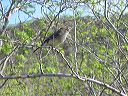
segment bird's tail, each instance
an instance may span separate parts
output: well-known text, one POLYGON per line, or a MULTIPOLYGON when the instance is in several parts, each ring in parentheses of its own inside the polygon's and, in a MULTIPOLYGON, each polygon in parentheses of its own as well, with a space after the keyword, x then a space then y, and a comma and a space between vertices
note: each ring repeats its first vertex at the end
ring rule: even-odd
POLYGON ((36 48, 33 52, 34 53, 35 52, 43 46, 44 46, 46 42, 43 42, 40 47, 36 48))

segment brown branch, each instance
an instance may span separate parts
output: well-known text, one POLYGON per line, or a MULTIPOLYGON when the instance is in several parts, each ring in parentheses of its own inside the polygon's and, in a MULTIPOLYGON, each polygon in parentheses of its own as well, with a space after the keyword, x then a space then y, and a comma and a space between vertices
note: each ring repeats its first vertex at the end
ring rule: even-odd
POLYGON ((126 5, 122 11, 121 12, 117 21, 119 21, 121 18, 124 12, 128 6, 128 4, 126 4, 126 5))
POLYGON ((0 89, 1 88, 5 85, 8 80, 7 78, 3 83, 3 84, 0 85, 0 89))
POLYGON ((14 76, 6 76, 0 77, 0 79, 22 79, 31 78, 44 77, 72 77, 72 75, 70 74, 57 73, 53 73, 47 74, 48 73, 44 74, 46 73, 42 74, 36 74, 28 75, 14 76))
MULTIPOLYGON (((79 77, 78 73, 77 75, 76 73, 73 69, 69 62, 68 61, 65 57, 58 49, 54 48, 52 48, 52 50, 58 53, 66 63, 71 71, 73 75, 76 75, 74 76, 79 77)), ((50 47, 49 46, 49 48, 50 48, 50 47)))
MULTIPOLYGON (((68 77, 75 78, 79 80, 84 81, 92 82, 96 84, 106 88, 120 95, 121 96, 126 96, 126 94, 124 94, 124 93, 109 85, 103 82, 93 79, 85 77, 83 77, 77 74, 76 73, 73 69, 69 62, 68 61, 65 57, 58 49, 54 48, 52 48, 52 50, 58 53, 66 63, 71 71, 73 73, 71 74, 57 73, 58 74, 53 73, 49 74, 44 73, 46 74, 35 74, 29 75, 15 76, 6 76, 2 77, 1 75, 0 79, 22 79, 29 78, 44 77, 68 77)), ((50 48, 52 47, 47 47, 50 48)))
POLYGON ((2 30, 6 30, 5 29, 8 23, 9 17, 10 17, 12 12, 12 8, 15 2, 12 2, 10 6, 8 12, 7 10, 7 15, 6 13, 4 17, 5 19, 4 24, 2 30))
POLYGON ((0 2, 0 11, 2 14, 3 17, 4 15, 4 11, 3 6, 1 0, 0 2))
POLYGON ((108 15, 107 11, 108 13, 107 6, 107 0, 105 0, 105 6, 104 15, 107 21, 111 26, 114 31, 121 36, 121 37, 124 41, 124 42, 128 43, 128 39, 125 37, 127 36, 125 36, 119 31, 117 29, 114 25, 110 20, 108 16, 108 15))
POLYGON ((2 75, 3 72, 6 67, 7 63, 7 62, 10 58, 15 52, 19 47, 19 46, 20 45, 16 46, 15 47, 9 55, 7 56, 6 57, 2 67, 0 71, 0 75, 2 75))
POLYGON ((82 77, 78 74, 76 74, 76 73, 73 69, 72 67, 62 53, 58 50, 54 48, 52 49, 54 50, 61 55, 61 56, 67 64, 71 71, 73 75, 73 77, 74 77, 82 81, 87 81, 95 83, 106 88, 111 90, 116 93, 122 96, 127 96, 122 92, 121 92, 115 88, 105 83, 101 82, 97 80, 92 79, 90 78, 82 77))
MULTIPOLYGON (((59 12, 55 15, 53 19, 48 26, 47 30, 46 28, 46 33, 44 35, 44 39, 40 41, 43 42, 44 42, 45 39, 48 31, 53 23, 60 14, 65 10, 66 10, 64 6, 63 8, 59 10, 59 12)), ((33 51, 33 53, 39 49, 42 47, 39 47, 37 48, 33 51)), ((41 35, 41 34, 40 33, 40 35, 41 35)))
POLYGON ((79 77, 80 80, 85 81, 85 80, 91 82, 95 83, 108 89, 116 93, 121 96, 125 96, 127 95, 122 92, 111 86, 107 84, 100 81, 89 78, 87 78, 83 77, 81 80, 79 77))
MULTIPOLYGON (((20 7, 18 7, 18 5, 20 2, 17 3, 17 5, 15 5, 16 1, 14 0, 12 0, 11 5, 10 5, 8 10, 6 11, 8 12, 3 13, 2 11, 2 14, 4 22, 2 28, 2 32, 0 34, 3 34, 6 30, 6 28, 9 22, 9 19, 13 13, 20 9, 20 7)), ((2 3, 0 1, 0 6, 2 7, 2 3)), ((4 9, 2 9, 2 10, 3 10, 4 9)))
POLYGON ((31 78, 44 77, 66 77, 75 78, 79 80, 84 81, 92 82, 96 84, 106 88, 116 93, 121 96, 125 96, 127 95, 121 92, 115 88, 107 84, 100 81, 89 78, 77 76, 75 76, 71 74, 58 73, 54 73, 46 74, 48 73, 44 74, 35 74, 29 75, 15 76, 8 76, 0 77, 0 79, 22 79, 31 78))

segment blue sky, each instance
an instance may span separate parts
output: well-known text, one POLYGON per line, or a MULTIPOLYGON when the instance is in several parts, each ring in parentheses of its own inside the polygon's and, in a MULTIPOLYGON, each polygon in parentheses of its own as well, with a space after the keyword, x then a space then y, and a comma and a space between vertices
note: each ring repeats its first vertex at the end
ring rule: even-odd
POLYGON ((41 12, 41 8, 39 6, 35 5, 35 9, 36 9, 33 15, 29 16, 23 12, 22 11, 18 11, 13 14, 10 19, 10 23, 8 24, 16 24, 20 22, 20 20, 23 22, 27 20, 27 21, 32 19, 33 17, 36 18, 40 18, 42 16, 41 12))
MULTIPOLYGON (((25 12, 19 11, 15 11, 17 12, 13 13, 9 19, 9 24, 16 24, 20 22, 20 20, 23 22, 27 20, 27 21, 32 19, 33 18, 29 16, 24 13, 25 12), (20 18, 20 19, 19 20, 19 18, 20 18)), ((41 11, 41 6, 40 6, 36 4, 35 5, 35 9, 36 9, 34 13, 35 14, 32 14, 33 17, 38 18, 42 16, 41 11)), ((6 10, 9 8, 10 4, 9 0, 2 0, 3 8, 6 10)))
POLYGON ((18 11, 13 14, 10 19, 9 24, 16 24, 20 22, 20 19, 22 23, 23 22, 27 20, 27 21, 32 19, 33 18, 38 18, 42 17, 41 10, 41 6, 37 5, 35 5, 35 9, 36 9, 34 13, 33 14, 29 16, 23 12, 22 11, 18 11))
MULTIPOLYGON (((29 16, 24 13, 25 12, 18 11, 12 14, 10 18, 9 19, 9 24, 16 24, 20 22, 20 21, 23 22, 27 20, 27 21, 33 19, 33 18, 34 17, 37 18, 39 18, 45 16, 41 14, 41 6, 36 4, 34 4, 35 9, 36 9, 34 14, 31 15, 34 16, 32 17, 29 16), (19 20, 19 18, 20 18, 20 19, 19 20)), ((5 9, 8 9, 10 5, 10 4, 9 0, 2 0, 3 6, 5 9)), ((69 10, 66 11, 61 14, 68 15, 73 15, 73 11, 69 10)), ((89 14, 89 13, 84 10, 85 12, 89 14)), ((58 11, 59 11, 59 9, 55 10, 58 11)), ((46 10, 45 8, 44 10, 46 10)), ((87 11, 88 11, 88 10, 87 9, 87 11)), ((87 14, 86 13, 86 15, 87 15, 87 14)))
MULTIPOLYGON (((35 13, 31 15, 34 16, 32 17, 29 16, 24 13, 20 11, 18 11, 12 14, 11 18, 9 20, 9 24, 16 24, 20 22, 20 19, 22 23, 23 22, 27 20, 27 21, 32 19, 34 18, 33 17, 37 18, 39 18, 45 16, 41 14, 41 6, 36 4, 35 5, 35 13)), ((89 15, 93 16, 92 12, 90 11, 92 10, 87 9, 87 8, 84 4, 84 7, 77 8, 77 11, 81 11, 85 17, 86 14, 86 16, 89 15)), ((10 5, 10 4, 9 0, 2 0, 3 6, 6 10, 6 7, 8 9, 10 5)), ((73 15, 73 11, 72 10, 68 10, 64 12, 61 14, 68 15, 73 15)), ((97 9, 103 9, 99 6, 96 7, 100 7, 97 9)), ((60 9, 56 10, 56 11, 60 11, 58 10, 60 9)), ((47 10, 45 9, 44 9, 45 11, 47 10)), ((128 10, 127 11, 128 13, 128 10)))

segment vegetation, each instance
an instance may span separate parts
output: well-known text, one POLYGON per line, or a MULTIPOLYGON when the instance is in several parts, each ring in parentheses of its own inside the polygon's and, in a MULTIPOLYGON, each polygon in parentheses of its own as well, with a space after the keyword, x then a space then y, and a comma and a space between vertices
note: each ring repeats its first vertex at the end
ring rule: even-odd
POLYGON ((123 0, 118 1, 114 0, 113 1, 109 0, 56 0, 6 0, 10 4, 5 7, 4 0, 0 2, 0 29, 0 92, 0 96, 62 96, 119 96, 126 96, 128 93, 128 28, 128 16, 127 11, 128 2, 123 0), (59 28, 65 26, 71 27, 72 29, 69 36, 64 44, 60 45, 55 48, 40 46, 44 39, 46 38, 56 30, 59 28), (33 18, 25 22, 20 19, 20 23, 13 26, 8 26, 12 15, 16 13, 17 11, 22 12, 33 18), (33 14, 36 10, 35 3, 42 8, 42 18, 35 18, 33 14), (35 53, 34 50, 39 47, 39 48, 35 53))

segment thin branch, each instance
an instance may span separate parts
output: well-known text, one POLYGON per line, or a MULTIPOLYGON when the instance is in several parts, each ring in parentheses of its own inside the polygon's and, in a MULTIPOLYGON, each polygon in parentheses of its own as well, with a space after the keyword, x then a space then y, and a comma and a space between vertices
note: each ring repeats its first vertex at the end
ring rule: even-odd
POLYGON ((3 83, 3 84, 0 85, 0 89, 1 88, 5 85, 8 80, 7 78, 3 83))
POLYGON ((21 9, 20 10, 20 11, 32 18, 39 20, 40 18, 39 17, 35 17, 25 11, 21 9))
POLYGON ((52 73, 46 74, 48 73, 44 74, 46 73, 42 74, 34 74, 30 75, 26 74, 28 75, 15 76, 6 76, 0 77, 0 79, 22 79, 31 78, 44 77, 72 77, 72 75, 70 74, 56 73, 52 73))
POLYGON ((95 52, 93 52, 90 50, 86 48, 82 45, 77 42, 76 43, 73 39, 72 41, 72 38, 66 38, 68 39, 75 43, 82 48, 88 52, 93 56, 94 56, 96 60, 97 60, 101 63, 104 63, 105 61, 103 59, 99 58, 95 52))
MULTIPOLYGON (((75 78, 82 81, 87 81, 92 82, 99 85, 104 87, 110 90, 111 90, 116 93, 120 95, 121 96, 126 96, 126 94, 125 94, 122 92, 121 92, 115 88, 107 84, 97 80, 85 77, 83 77, 77 74, 76 73, 73 69, 69 62, 68 61, 65 57, 58 49, 54 48, 52 48, 52 50, 58 53, 66 63, 71 71, 73 73, 71 74, 66 74, 60 73, 54 74, 56 73, 51 74, 53 73, 49 74, 35 74, 29 75, 15 76, 6 76, 2 77, 1 75, 0 79, 22 79, 29 78, 44 77, 68 77, 75 78)), ((50 48, 52 47, 47 47, 50 48)))
POLYGON ((102 82, 90 78, 85 78, 84 76, 82 79, 78 78, 83 81, 85 81, 86 80, 87 81, 95 83, 106 88, 109 89, 112 91, 118 94, 118 95, 120 95, 120 96, 126 96, 126 94, 124 94, 123 92, 121 92, 115 88, 113 87, 108 85, 109 85, 102 82), (84 79, 86 79, 84 80, 84 79))
POLYGON ((0 77, 0 79, 20 79, 31 78, 44 77, 66 77, 75 78, 79 80, 84 81, 92 82, 96 84, 104 87, 116 93, 121 96, 125 96, 127 95, 121 92, 115 88, 111 86, 110 86, 107 84, 97 80, 89 78, 83 77, 78 76, 80 77, 76 76, 74 76, 71 74, 56 73, 51 73, 49 74, 35 74, 29 75, 15 76, 8 76, 0 77))
MULTIPOLYGON (((55 15, 53 19, 50 23, 47 29, 46 30, 45 35, 44 33, 44 37, 46 37, 47 33, 50 28, 52 24, 61 13, 65 10, 66 10, 64 6, 63 8, 59 10, 59 12, 55 15)), ((37 48, 33 51, 33 53, 39 49, 42 47, 39 47, 37 48)), ((45 38, 41 41, 43 42, 45 39, 45 38)))
POLYGON ((124 12, 128 6, 128 4, 126 4, 126 5, 122 11, 121 12, 117 21, 119 21, 121 18, 124 12))
POLYGON ((0 11, 2 14, 3 17, 4 15, 4 11, 3 6, 1 0, 0 2, 0 11))
POLYGON ((19 45, 15 47, 12 51, 6 58, 0 71, 0 75, 2 75, 3 72, 6 67, 7 63, 7 62, 12 55, 13 55, 17 48, 19 48, 19 45))
POLYGON ((6 30, 5 29, 8 23, 9 17, 10 17, 13 10, 12 9, 13 6, 15 2, 12 2, 7 13, 6 15, 5 13, 5 19, 4 24, 2 30, 6 30))
POLYGON ((47 32, 50 28, 52 24, 55 20, 60 14, 61 13, 66 9, 63 8, 58 11, 60 12, 58 12, 50 23, 46 31, 47 32))
POLYGON ((77 73, 78 75, 78 64, 77 60, 78 62, 77 57, 77 46, 76 42, 77 38, 76 27, 76 8, 73 9, 74 21, 74 41, 75 41, 74 45, 75 49, 74 52, 74 56, 75 64, 77 73))
POLYGON ((81 75, 76 74, 76 71, 75 73, 72 67, 62 53, 58 50, 54 48, 52 49, 54 50, 61 55, 61 56, 67 64, 71 71, 74 77, 82 81, 87 81, 95 83, 101 86, 106 87, 106 88, 111 90, 116 93, 122 96, 126 96, 126 94, 125 94, 122 92, 121 92, 115 88, 111 86, 110 86, 107 84, 96 80, 89 78, 79 76, 81 75))
POLYGON ((73 75, 75 75, 76 77, 80 77, 79 76, 73 69, 71 65, 65 57, 58 49, 54 48, 52 48, 52 50, 58 53, 66 63, 71 71, 73 75))
POLYGON ((114 31, 118 33, 124 41, 124 42, 128 43, 128 39, 125 37, 127 36, 125 36, 119 31, 117 29, 110 20, 107 13, 108 12, 107 9, 107 1, 105 0, 105 8, 104 15, 108 23, 110 24, 114 31))

